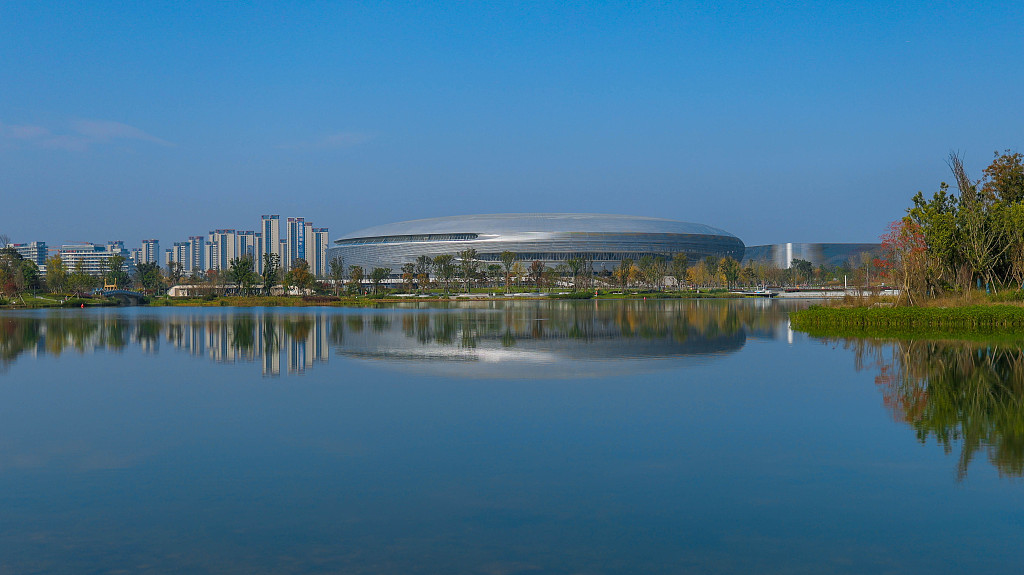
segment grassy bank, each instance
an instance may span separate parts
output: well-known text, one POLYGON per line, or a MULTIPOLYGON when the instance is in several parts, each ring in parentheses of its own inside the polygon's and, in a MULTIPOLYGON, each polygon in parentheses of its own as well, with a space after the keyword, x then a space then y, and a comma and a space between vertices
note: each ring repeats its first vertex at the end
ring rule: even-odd
POLYGON ((86 297, 88 298, 70 297, 64 294, 24 294, 8 299, 0 299, 0 309, 28 309, 61 308, 102 307, 116 306, 119 302, 104 298, 86 297))
POLYGON ((836 307, 814 306, 804 310, 790 312, 791 325, 795 329, 816 336, 847 336, 893 338, 935 338, 954 337, 961 339, 972 334, 988 336, 1002 334, 1024 334, 1024 307, 1009 305, 970 305, 957 307, 836 307))

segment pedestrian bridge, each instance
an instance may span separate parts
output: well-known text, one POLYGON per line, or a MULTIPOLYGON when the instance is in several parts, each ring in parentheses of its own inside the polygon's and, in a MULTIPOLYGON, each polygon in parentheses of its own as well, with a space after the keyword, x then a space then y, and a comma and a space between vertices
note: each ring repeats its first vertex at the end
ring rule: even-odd
POLYGON ((121 289, 95 289, 90 293, 97 295, 119 300, 124 305, 139 305, 147 301, 146 295, 141 292, 121 289))

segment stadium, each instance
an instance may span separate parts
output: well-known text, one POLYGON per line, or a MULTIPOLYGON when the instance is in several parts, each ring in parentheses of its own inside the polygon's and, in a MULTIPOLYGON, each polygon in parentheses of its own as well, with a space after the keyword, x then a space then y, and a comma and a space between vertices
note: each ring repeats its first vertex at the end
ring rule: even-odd
POLYGON ((457 216, 406 221, 362 229, 335 240, 328 258, 342 257, 345 268, 356 264, 368 272, 374 268, 390 268, 397 275, 402 265, 413 262, 420 256, 456 255, 463 250, 475 249, 479 260, 485 263, 499 262, 501 252, 514 252, 520 262, 540 261, 551 268, 574 258, 589 260, 595 272, 613 270, 625 257, 636 261, 646 256, 671 258, 674 254, 684 253, 693 261, 709 256, 721 257, 730 256, 738 261, 743 259, 745 246, 739 238, 723 230, 701 224, 654 218, 619 215, 585 214, 494 214, 457 216))

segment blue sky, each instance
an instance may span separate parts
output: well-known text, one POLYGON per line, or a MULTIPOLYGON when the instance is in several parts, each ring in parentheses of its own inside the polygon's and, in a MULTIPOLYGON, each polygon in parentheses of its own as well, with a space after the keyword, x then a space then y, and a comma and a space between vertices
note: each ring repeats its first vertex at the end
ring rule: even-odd
POLYGON ((255 229, 262 213, 300 216, 331 229, 332 237, 367 226, 400 220, 468 213, 521 212, 589 212, 645 215, 706 223, 735 233, 749 245, 785 241, 874 241, 920 189, 929 193, 949 178, 945 158, 951 149, 964 153, 968 169, 977 176, 998 148, 1020 150, 1024 124, 1024 4, 1017 2, 637 3, 259 3, 49 2, 0 2, 0 231, 17 240, 50 242, 160 239, 164 246, 216 228, 255 229))

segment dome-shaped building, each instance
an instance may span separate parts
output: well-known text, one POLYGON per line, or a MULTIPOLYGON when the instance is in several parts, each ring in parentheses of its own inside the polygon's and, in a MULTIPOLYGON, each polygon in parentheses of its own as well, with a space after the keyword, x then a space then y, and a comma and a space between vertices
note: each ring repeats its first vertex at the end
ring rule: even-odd
POLYGON ((656 218, 619 215, 587 214, 493 214, 456 216, 406 221, 362 229, 335 240, 328 258, 341 257, 346 267, 358 265, 368 272, 374 268, 390 268, 394 276, 404 264, 413 262, 420 256, 434 257, 446 253, 458 257, 459 252, 473 248, 482 262, 499 262, 501 253, 507 251, 515 253, 519 261, 528 262, 538 260, 553 267, 575 257, 590 260, 594 271, 611 270, 627 257, 636 261, 646 256, 671 258, 675 253, 685 253, 693 261, 709 256, 743 258, 745 246, 739 238, 723 230, 701 224, 656 218))

